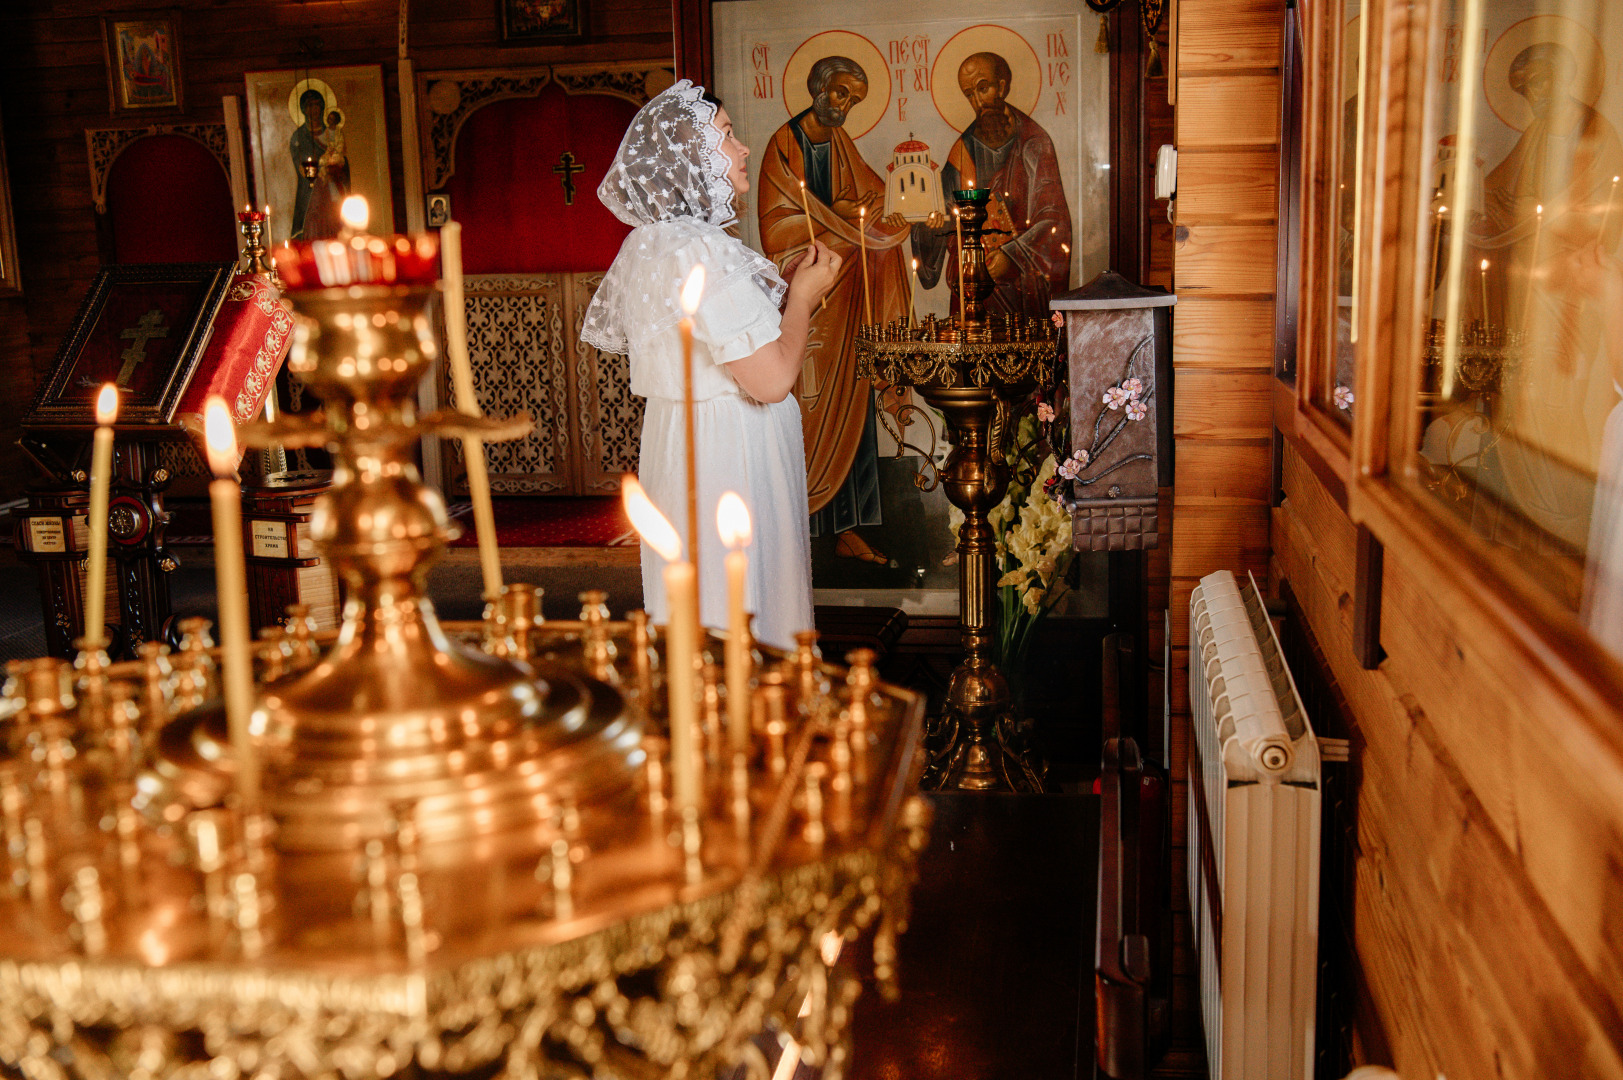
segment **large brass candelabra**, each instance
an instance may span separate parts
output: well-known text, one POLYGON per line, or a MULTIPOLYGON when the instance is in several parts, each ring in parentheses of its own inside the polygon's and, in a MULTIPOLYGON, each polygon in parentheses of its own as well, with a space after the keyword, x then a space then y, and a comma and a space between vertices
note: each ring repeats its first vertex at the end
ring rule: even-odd
POLYGON ((959 318, 862 327, 857 340, 858 376, 911 388, 944 415, 952 450, 938 473, 949 500, 965 514, 959 531, 960 623, 964 658, 952 674, 943 715, 932 725, 923 787, 972 790, 1042 791, 1042 770, 1010 710, 1010 688, 992 657, 995 626, 995 538, 986 515, 1002 498, 1011 475, 1003 451, 1010 408, 1033 391, 1055 361, 1057 334, 1049 322, 1020 315, 1000 316, 988 313, 987 301, 996 287, 986 267, 983 236, 988 190, 956 191, 963 232, 961 259, 963 291, 959 318))
POLYGON ((610 622, 601 593, 585 593, 579 621, 542 622, 535 588, 510 585, 478 624, 440 624, 422 586, 451 532, 441 498, 420 481, 410 451, 422 431, 510 438, 528 424, 415 413, 415 387, 437 352, 425 310, 434 288, 365 285, 298 292, 294 369, 328 404, 320 419, 289 417, 245 433, 251 443, 322 444, 334 451, 334 488, 316 504, 316 546, 344 577, 348 597, 341 629, 324 638, 299 616, 258 643, 251 741, 263 768, 262 798, 242 789, 206 624, 193 623, 177 653, 149 644, 138 661, 110 666, 101 653, 15 665, 0 704, 0 808, 7 873, 0 891, 0 1075, 33 1078, 385 1078, 393 1076, 646 1077, 712 1075, 742 1061, 763 1077, 781 1062, 761 1060, 762 1031, 839 1075, 856 985, 841 960, 846 945, 873 924, 876 967, 887 975, 928 813, 914 796, 922 701, 875 680, 872 654, 853 654, 848 672, 823 663, 809 633, 795 654, 755 653, 750 694, 754 723, 738 745, 723 737, 719 643, 702 639, 698 812, 672 806, 664 636, 641 615, 610 622))

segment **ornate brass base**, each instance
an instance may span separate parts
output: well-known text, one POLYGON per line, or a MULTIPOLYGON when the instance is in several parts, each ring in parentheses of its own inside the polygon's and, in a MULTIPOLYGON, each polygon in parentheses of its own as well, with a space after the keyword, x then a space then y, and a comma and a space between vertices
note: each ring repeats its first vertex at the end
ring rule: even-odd
POLYGON ((858 376, 912 387, 945 417, 952 450, 938 474, 949 500, 966 515, 959 532, 960 624, 965 659, 953 673, 943 714, 928 730, 926 744, 930 755, 920 784, 923 789, 1042 792, 1044 770, 1019 730, 1020 718, 1011 714, 1008 684, 992 659, 996 575, 994 571, 995 541, 986 514, 1001 500, 1011 475, 1002 453, 1010 407, 1032 391, 1054 356, 1055 346, 1044 324, 1024 324, 1025 340, 998 343, 960 344, 953 341, 883 341, 877 332, 858 335, 858 376))

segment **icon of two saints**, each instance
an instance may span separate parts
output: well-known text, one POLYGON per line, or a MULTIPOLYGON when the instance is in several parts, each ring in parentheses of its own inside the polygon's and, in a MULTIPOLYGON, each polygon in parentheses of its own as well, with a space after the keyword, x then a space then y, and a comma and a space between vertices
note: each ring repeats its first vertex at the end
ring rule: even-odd
MULTIPOLYGON (((860 248, 866 246, 873 320, 881 323, 905 316, 910 302, 910 259, 918 259, 919 286, 933 288, 956 251, 952 218, 938 209, 927 214, 886 212, 886 181, 867 164, 843 126, 868 93, 869 78, 857 61, 829 55, 812 65, 806 82, 812 105, 779 128, 761 154, 757 207, 762 248, 780 267, 791 270, 808 243, 800 186, 803 180, 815 235, 844 259, 842 274, 809 328, 807 367, 799 391, 805 428, 812 535, 835 535, 838 555, 883 565, 889 559, 860 536, 858 529, 882 524, 876 408, 896 414, 905 402, 903 392, 856 378, 855 328, 866 320, 860 248)), ((993 190, 986 229, 987 265, 996 284, 989 310, 1046 317, 1049 297, 1068 288, 1072 224, 1052 140, 1037 122, 1008 102, 1011 70, 1003 56, 984 51, 966 57, 958 69, 958 86, 974 109, 974 119, 952 145, 939 182, 946 192, 977 186, 993 190)), ((897 148, 898 157, 924 146, 907 142, 897 148)), ((949 289, 956 290, 956 274, 946 274, 949 289)))

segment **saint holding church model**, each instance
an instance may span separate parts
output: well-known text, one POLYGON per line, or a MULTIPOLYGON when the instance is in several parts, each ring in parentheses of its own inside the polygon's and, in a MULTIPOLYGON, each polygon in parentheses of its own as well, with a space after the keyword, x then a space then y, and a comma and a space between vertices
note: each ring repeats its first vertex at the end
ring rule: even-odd
MULTIPOLYGON (((639 477, 650 498, 673 520, 686 505, 683 359, 679 329, 681 288, 695 266, 704 266, 707 285, 694 317, 693 388, 700 532, 698 553, 702 623, 715 628, 727 625, 725 551, 713 526, 720 496, 731 489, 744 497, 754 520, 745 607, 755 615, 755 638, 769 645, 792 649, 794 633, 813 626, 805 463, 800 408, 790 394, 801 375, 811 314, 840 274, 841 258, 820 242, 811 247, 785 283, 776 266, 724 231, 737 220, 736 206, 749 187, 745 149, 720 101, 683 79, 639 110, 598 190, 599 199, 632 228, 587 310, 581 339, 601 350, 629 355, 631 392, 648 399, 641 440, 639 477)), ((669 621, 660 557, 643 544, 644 605, 656 623, 669 621)))

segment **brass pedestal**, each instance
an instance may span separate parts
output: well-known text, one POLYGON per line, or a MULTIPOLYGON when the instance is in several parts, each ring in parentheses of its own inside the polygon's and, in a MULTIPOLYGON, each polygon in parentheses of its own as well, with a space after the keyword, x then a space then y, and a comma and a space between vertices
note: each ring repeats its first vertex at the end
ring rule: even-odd
MULTIPOLYGON (((929 755, 920 786, 925 789, 1042 792, 1042 769, 1033 751, 1019 735, 1006 680, 992 658, 995 621, 995 540, 986 514, 1001 500, 1011 475, 1003 453, 1007 420, 1014 404, 1032 392, 1054 359, 1055 343, 1044 324, 1016 320, 985 332, 997 337, 1023 337, 1027 340, 977 343, 922 340, 884 340, 883 328, 867 328, 857 342, 858 376, 910 387, 944 415, 952 450, 938 474, 949 500, 965 514, 958 539, 961 638, 965 656, 952 675, 943 715, 930 727, 926 743, 929 755)), ((946 328, 937 335, 932 325, 929 336, 963 336, 946 328)))

